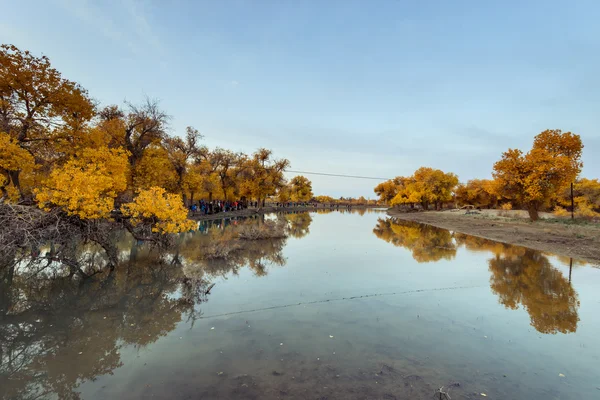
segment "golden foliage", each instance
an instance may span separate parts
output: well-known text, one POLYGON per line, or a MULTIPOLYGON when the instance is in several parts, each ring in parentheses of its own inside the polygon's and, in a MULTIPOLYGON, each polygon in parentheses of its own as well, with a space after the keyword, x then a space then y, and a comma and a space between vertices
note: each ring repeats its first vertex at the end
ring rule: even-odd
POLYGON ((250 159, 239 162, 244 166, 242 172, 243 181, 241 185, 240 195, 264 201, 268 197, 276 194, 278 190, 286 185, 285 179, 283 173, 285 169, 289 167, 289 161, 286 159, 273 159, 271 150, 261 148, 256 151, 250 159))
POLYGON ((429 225, 425 225, 410 221, 383 219, 379 218, 373 232, 377 237, 387 242, 399 247, 403 247, 411 251, 413 258, 419 262, 427 262, 438 261, 444 259, 453 259, 456 253, 456 248, 451 233, 447 230, 434 227, 429 225))
POLYGON ((306 177, 299 175, 291 179, 289 186, 290 200, 294 202, 305 202, 309 201, 313 197, 312 186, 311 182, 306 177))
POLYGON ((61 74, 51 66, 50 61, 46 56, 36 57, 27 51, 21 51, 17 47, 3 44, 0 48, 0 99, 4 118, 8 119, 8 133, 17 139, 18 143, 27 143, 28 147, 34 148, 34 141, 57 140, 64 140, 65 137, 54 135, 52 127, 61 126, 68 126, 75 130, 94 116, 94 107, 85 90, 76 83, 63 78, 61 74))
POLYGON ((290 185, 286 185, 281 187, 278 191, 276 198, 277 202, 282 203, 286 203, 290 201, 291 200, 290 185))
MULTIPOLYGON (((452 173, 445 173, 438 169, 434 169, 426 167, 421 167, 410 177, 397 177, 392 182, 395 186, 395 195, 390 202, 391 206, 407 204, 420 204, 423 209, 427 210, 430 204, 434 204, 439 209, 444 202, 452 201, 454 191, 458 183, 458 177, 452 173)), ((389 196, 390 188, 385 186, 375 188, 381 190, 386 189, 387 191, 381 192, 383 196, 382 200, 389 196)))
POLYGON ((540 252, 523 247, 506 244, 483 238, 458 233, 454 233, 454 238, 458 246, 463 246, 471 251, 489 252, 494 255, 488 262, 491 275, 490 282, 492 291, 498 296, 501 304, 510 309, 517 309, 521 304, 528 313, 531 319, 531 325, 538 331, 542 333, 567 333, 576 331, 579 319, 578 314, 579 303, 577 294, 569 282, 560 271, 553 267, 547 257, 540 252))
POLYGON ((35 167, 35 161, 32 155, 18 144, 17 141, 5 133, 0 132, 0 190, 2 193, 2 197, 6 197, 12 201, 17 201, 20 196, 19 190, 23 190, 23 186, 22 182, 24 179, 20 173, 27 174, 26 178, 29 178, 35 167), (13 181, 17 179, 18 184, 13 181))
POLYGON ((336 200, 329 196, 321 195, 315 197, 315 200, 320 203, 328 204, 332 204, 337 201, 336 200))
POLYGON ((518 203, 527 205, 531 220, 538 220, 538 211, 542 205, 549 203, 560 191, 574 181, 581 170, 582 164, 580 160, 583 146, 579 136, 569 132, 563 133, 559 130, 546 130, 535 137, 533 148, 526 154, 517 149, 510 149, 503 154, 501 160, 494 165, 494 177, 498 183, 501 193, 509 199, 518 203))
POLYGON ((203 161, 203 162, 189 166, 188 170, 183 179, 183 190, 190 198, 192 203, 196 194, 200 198, 212 200, 213 194, 218 193, 220 186, 219 177, 217 173, 213 172, 210 163, 203 161))
POLYGON ((178 137, 167 137, 164 141, 164 146, 168 160, 170 161, 172 168, 175 172, 177 177, 175 185, 178 192, 182 194, 185 198, 190 181, 187 177, 192 162, 200 161, 201 154, 206 153, 206 149, 199 146, 198 142, 202 139, 202 135, 195 129, 191 127, 187 127, 185 140, 178 137))
POLYGON ((124 150, 109 149, 105 147, 98 149, 85 149, 79 156, 68 161, 64 166, 55 168, 44 182, 41 187, 35 189, 35 196, 41 207, 47 210, 55 206, 61 208, 70 215, 76 215, 82 219, 93 219, 108 218, 114 207, 114 201, 118 194, 127 188, 127 156, 124 150))
POLYGON ((489 261, 489 268, 492 275, 490 279, 492 291, 499 296, 500 302, 509 309, 517 309, 520 303, 529 313, 532 326, 541 333, 568 333, 576 331, 579 319, 578 314, 579 303, 577 294, 569 282, 562 273, 551 265, 547 258, 537 251, 520 247, 520 254, 514 254, 506 253, 497 255, 489 261))
POLYGON ((565 217, 570 216, 570 212, 564 208, 560 206, 556 206, 554 209, 553 214, 556 216, 561 217, 565 217))
POLYGON ((459 185, 456 189, 456 199, 459 205, 472 205, 486 207, 491 207, 495 206, 498 200, 498 190, 496 182, 494 180, 482 179, 474 179, 468 181, 466 185, 459 185))
POLYGON ((130 217, 133 225, 137 225, 143 222, 149 223, 153 232, 166 233, 174 233, 185 232, 196 228, 196 222, 187 219, 187 210, 184 206, 180 195, 174 194, 166 193, 165 189, 158 187, 153 187, 140 191, 133 202, 121 205, 121 210, 126 217, 130 217))
MULTIPOLYGON (((600 217, 600 181, 597 179, 592 179, 580 178, 574 184, 574 190, 573 192, 575 208, 575 215, 579 217, 588 218, 595 218, 600 217)), ((557 196, 556 200, 558 204, 555 208, 555 215, 562 216, 570 215, 570 213, 562 207, 571 207, 570 190, 570 185, 564 188, 557 196)))
POLYGON ((312 221, 311 213, 305 212, 297 213, 286 214, 285 217, 289 223, 289 232, 292 237, 297 238, 301 238, 305 236, 310 232, 309 227, 312 221))
MULTIPOLYGON (((389 203, 397 195, 399 190, 398 185, 394 180, 388 180, 377 185, 374 189, 374 191, 382 202, 389 203)), ((402 179, 401 177, 395 179, 402 179)))
POLYGON ((133 173, 133 186, 134 190, 147 189, 156 186, 164 188, 170 192, 177 192, 177 185, 178 179, 177 174, 170 161, 166 150, 162 147, 149 147, 143 152, 143 156, 136 164, 133 173))
MULTIPOLYGON (((26 150, 35 158, 37 163, 43 165, 53 163, 71 153, 63 151, 71 148, 78 142, 86 124, 94 116, 94 106, 86 91, 76 83, 63 78, 61 74, 52 67, 47 56, 36 57, 27 51, 22 51, 12 45, 1 45, 0 50, 0 126, 21 148, 26 150)), ((21 199, 30 194, 22 189, 20 176, 23 168, 13 169, 9 182, 19 192, 21 199)))
POLYGON ((34 158, 29 152, 18 145, 17 141, 5 133, 0 132, 0 169, 6 171, 16 171, 21 170, 27 167, 33 167, 34 162, 34 158))

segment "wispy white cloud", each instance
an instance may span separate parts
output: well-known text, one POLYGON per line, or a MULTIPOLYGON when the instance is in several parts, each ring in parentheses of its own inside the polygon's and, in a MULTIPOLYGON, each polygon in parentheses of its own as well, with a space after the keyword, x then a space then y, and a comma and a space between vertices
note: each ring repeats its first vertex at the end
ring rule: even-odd
POLYGON ((88 0, 57 0, 57 3, 87 25, 99 29, 105 37, 117 41, 123 40, 123 36, 120 30, 115 25, 111 18, 107 18, 99 7, 88 0))
POLYGON ((150 23, 149 23, 145 12, 143 8, 144 3, 134 0, 124 0, 122 3, 127 10, 134 22, 133 27, 137 37, 155 50, 161 53, 163 52, 164 48, 160 40, 153 30, 150 23))
POLYGON ((127 48, 133 53, 138 55, 150 50, 154 53, 162 54, 164 49, 158 37, 154 32, 140 3, 133 0, 128 0, 108 2, 95 2, 88 0, 55 0, 58 5, 88 26, 99 32, 108 39, 127 48))

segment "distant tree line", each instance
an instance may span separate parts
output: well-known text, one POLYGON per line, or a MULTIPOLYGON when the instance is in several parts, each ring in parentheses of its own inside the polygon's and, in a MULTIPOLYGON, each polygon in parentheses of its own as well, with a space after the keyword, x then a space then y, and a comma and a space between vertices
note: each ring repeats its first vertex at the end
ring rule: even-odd
POLYGON ((540 211, 553 211, 558 215, 568 215, 570 210, 580 217, 600 217, 600 182, 596 179, 579 178, 583 165, 581 158, 583 145, 579 135, 559 130, 546 130, 535 136, 531 151, 524 153, 518 149, 510 149, 503 153, 501 159, 494 164, 492 173, 493 179, 474 179, 460 185, 457 175, 426 167, 418 168, 412 176, 406 177, 400 176, 377 185, 374 190, 381 200, 392 206, 405 205, 411 207, 418 206, 424 210, 441 208, 443 204, 468 205, 485 208, 501 208, 505 209, 520 208, 526 209, 532 221, 538 220, 540 211))

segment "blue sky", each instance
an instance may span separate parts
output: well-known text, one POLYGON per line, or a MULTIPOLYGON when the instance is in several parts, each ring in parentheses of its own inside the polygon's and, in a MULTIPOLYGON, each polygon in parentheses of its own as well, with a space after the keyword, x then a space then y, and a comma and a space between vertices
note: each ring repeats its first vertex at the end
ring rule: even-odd
MULTIPOLYGON (((123 100, 140 101, 144 95, 160 99, 163 108, 173 116, 172 133, 181 135, 189 124, 204 133, 206 144, 250 153, 260 146, 273 149, 276 156, 290 159, 294 170, 386 177, 409 175, 419 166, 430 166, 457 173, 462 182, 475 177, 490 177, 493 164, 508 147, 530 148, 534 135, 549 127, 580 134, 584 142, 584 177, 600 177, 600 121, 600 1, 378 1, 299 0, 205 1, 66 0, 24 1, 0 0, 0 40, 48 57, 65 76, 82 84, 102 104, 122 104, 123 100)), ((376 181, 309 176, 316 194, 374 197, 372 189, 376 181)))

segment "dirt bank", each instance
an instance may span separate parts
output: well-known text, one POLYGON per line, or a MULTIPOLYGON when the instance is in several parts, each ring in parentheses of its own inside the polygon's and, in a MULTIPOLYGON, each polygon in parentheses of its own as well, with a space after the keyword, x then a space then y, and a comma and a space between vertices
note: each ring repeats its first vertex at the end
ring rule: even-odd
POLYGON ((515 213, 506 217, 498 215, 498 213, 485 211, 480 214, 465 214, 465 211, 424 212, 406 213, 397 210, 389 209, 387 214, 399 219, 423 223, 450 230, 507 243, 514 244, 590 262, 598 266, 600 265, 600 224, 587 223, 581 222, 572 223, 568 220, 546 219, 533 223, 515 213))

